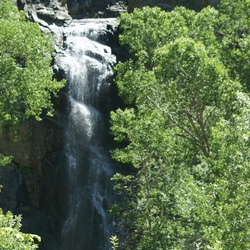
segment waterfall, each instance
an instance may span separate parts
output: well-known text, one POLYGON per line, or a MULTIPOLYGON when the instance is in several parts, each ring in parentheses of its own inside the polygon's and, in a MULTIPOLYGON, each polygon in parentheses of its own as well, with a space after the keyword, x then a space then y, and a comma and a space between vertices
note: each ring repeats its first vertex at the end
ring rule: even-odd
POLYGON ((63 153, 63 159, 59 166, 58 174, 61 178, 58 189, 61 189, 61 199, 59 209, 61 209, 62 219, 61 228, 59 233, 60 249, 67 250, 92 250, 99 249, 101 250, 110 249, 109 238, 112 234, 112 222, 107 213, 107 206, 111 202, 113 194, 110 179, 114 172, 111 160, 106 146, 107 120, 107 116, 105 112, 108 100, 108 95, 110 88, 110 80, 113 74, 112 67, 116 60, 115 56, 111 53, 111 48, 104 44, 106 34, 110 31, 109 27, 118 25, 114 19, 84 19, 73 21, 69 27, 50 27, 61 45, 57 49, 56 62, 57 66, 65 72, 67 80, 67 113, 64 124, 65 143, 63 153))

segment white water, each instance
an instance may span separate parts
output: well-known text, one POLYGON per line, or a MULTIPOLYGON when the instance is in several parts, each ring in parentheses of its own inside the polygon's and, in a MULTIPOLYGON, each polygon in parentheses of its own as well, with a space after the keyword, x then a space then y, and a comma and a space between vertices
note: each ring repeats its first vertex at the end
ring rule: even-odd
POLYGON ((107 32, 107 25, 116 26, 115 19, 102 19, 98 20, 92 19, 74 21, 69 27, 63 28, 50 27, 56 34, 59 46, 57 50, 56 63, 66 74, 68 82, 67 101, 68 99, 68 112, 65 124, 65 133, 64 162, 62 167, 66 173, 63 182, 65 186, 65 214, 60 235, 60 240, 61 248, 65 250, 81 250, 110 249, 109 242, 109 238, 112 234, 112 222, 109 217, 107 211, 107 205, 112 195, 112 189, 110 183, 110 178, 113 174, 111 161, 105 148, 104 133, 105 121, 104 116, 101 112, 103 101, 103 95, 109 91, 110 85, 109 80, 113 74, 112 67, 116 60, 109 47, 98 42, 103 35, 107 32), (64 36, 62 40, 62 32, 64 36))

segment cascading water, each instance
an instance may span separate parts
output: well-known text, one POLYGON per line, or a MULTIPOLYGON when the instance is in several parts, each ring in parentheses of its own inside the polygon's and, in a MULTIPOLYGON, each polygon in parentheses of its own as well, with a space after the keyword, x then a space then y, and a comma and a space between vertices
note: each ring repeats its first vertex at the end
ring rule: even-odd
POLYGON ((106 27, 117 26, 115 19, 85 19, 75 21, 68 27, 54 29, 50 27, 59 38, 63 31, 63 46, 57 50, 56 63, 65 73, 68 81, 67 104, 68 109, 64 127, 65 133, 65 141, 63 161, 60 165, 60 171, 65 173, 58 174, 64 177, 61 181, 64 202, 61 202, 63 218, 62 227, 60 235, 60 249, 67 250, 81 250, 110 249, 109 238, 112 234, 112 222, 107 213, 107 206, 112 198, 112 188, 110 184, 110 178, 113 174, 112 165, 108 152, 105 146, 105 128, 107 124, 105 116, 101 111, 105 105, 105 96, 108 92, 110 87, 110 81, 112 74, 112 67, 116 61, 115 57, 111 52, 111 48, 99 42, 108 31, 106 27))

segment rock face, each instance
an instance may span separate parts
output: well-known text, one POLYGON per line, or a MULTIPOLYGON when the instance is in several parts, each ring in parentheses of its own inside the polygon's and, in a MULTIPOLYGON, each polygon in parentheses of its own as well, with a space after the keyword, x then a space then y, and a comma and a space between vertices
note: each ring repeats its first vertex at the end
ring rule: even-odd
POLYGON ((11 211, 15 214, 22 214, 23 219, 22 222, 23 225, 22 230, 25 232, 31 232, 41 235, 45 240, 51 227, 44 223, 48 224, 51 196, 51 188, 53 181, 53 173, 58 152, 61 146, 61 129, 55 121, 45 119, 42 122, 28 121, 20 125, 15 140, 7 134, 0 133, 0 153, 13 156, 13 160, 11 164, 4 167, 0 167, 0 183, 3 187, 0 196, 0 207, 5 211, 11 211))
POLYGON ((67 0, 68 10, 69 10, 69 14, 75 18, 80 17, 80 18, 85 17, 115 17, 119 15, 122 12, 126 11, 127 1, 123 0, 67 0))
POLYGON ((51 1, 43 0, 16 0, 16 3, 19 9, 25 10, 29 19, 39 22, 41 26, 45 26, 46 27, 48 23, 55 23, 58 25, 62 25, 66 24, 70 22, 72 18, 71 17, 68 13, 67 4, 66 0, 49 0, 51 1))
POLYGON ((51 173, 53 170, 53 164, 57 151, 60 147, 60 142, 61 130, 53 121, 44 120, 43 122, 28 122, 21 124, 15 140, 7 135, 0 133, 0 152, 5 155, 13 155, 13 161, 11 165, 0 169, 1 185, 3 185, 3 189, 0 195, 0 207, 13 211, 17 208, 28 205, 39 207, 46 210, 48 206, 49 194, 48 186, 51 186, 51 173), (23 197, 27 195, 22 192, 18 193, 18 189, 21 185, 26 187, 29 194, 29 198, 23 197), (9 199, 2 197, 6 197, 10 195, 9 199), (27 200, 24 202, 21 200, 27 200))
POLYGON ((70 22, 71 17, 76 18, 93 18, 116 17, 122 12, 126 11, 127 7, 127 0, 35 0, 37 1, 29 0, 17 0, 17 6, 21 9, 26 10, 30 19, 37 21, 42 25, 46 24, 42 21, 53 22, 61 25, 70 22))
POLYGON ((141 8, 144 6, 149 6, 151 7, 158 6, 165 10, 171 10, 177 5, 182 5, 192 9, 199 10, 208 5, 216 6, 219 2, 219 0, 188 0, 190 1, 182 0, 16 0, 17 6, 21 9, 25 10, 29 18, 39 22, 41 26, 45 26, 49 23, 55 23, 58 25, 66 25, 71 22, 72 18, 98 18, 115 17, 119 16, 123 12, 132 12, 134 8, 141 8))

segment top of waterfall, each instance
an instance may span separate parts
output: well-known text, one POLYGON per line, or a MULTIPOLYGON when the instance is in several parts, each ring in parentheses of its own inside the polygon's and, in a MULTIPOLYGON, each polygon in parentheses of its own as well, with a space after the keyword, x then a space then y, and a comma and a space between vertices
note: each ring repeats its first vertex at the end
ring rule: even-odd
POLYGON ((74 19, 73 18, 72 23, 80 23, 89 22, 104 23, 102 22, 107 23, 117 23, 118 25, 118 22, 116 18, 87 18, 85 19, 74 19))
POLYGON ((61 47, 63 43, 64 38, 62 37, 66 37, 69 34, 74 35, 85 33, 86 36, 95 38, 99 34, 98 30, 102 30, 100 31, 105 32, 108 30, 112 32, 115 31, 119 24, 118 20, 115 18, 89 18, 87 19, 73 19, 71 23, 68 26, 64 27, 60 27, 54 24, 50 25, 49 26, 50 31, 54 34, 55 38, 55 44, 57 48, 61 47), (84 29, 80 28, 82 27, 86 27, 84 29), (112 28, 110 30, 108 26, 112 28), (87 34, 89 30, 89 35, 87 35, 87 34))
POLYGON ((118 20, 115 18, 91 18, 87 19, 76 19, 72 20, 71 24, 69 26, 71 27, 77 25, 95 24, 110 25, 114 28, 116 28, 119 24, 118 20))
POLYGON ((118 21, 114 18, 108 18, 102 19, 98 18, 100 19, 79 19, 73 20, 69 26, 63 29, 63 33, 64 37, 71 36, 84 36, 90 39, 97 41, 100 36, 104 35, 108 32, 112 32, 115 31, 118 25, 118 21))

